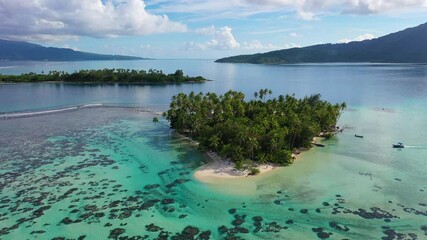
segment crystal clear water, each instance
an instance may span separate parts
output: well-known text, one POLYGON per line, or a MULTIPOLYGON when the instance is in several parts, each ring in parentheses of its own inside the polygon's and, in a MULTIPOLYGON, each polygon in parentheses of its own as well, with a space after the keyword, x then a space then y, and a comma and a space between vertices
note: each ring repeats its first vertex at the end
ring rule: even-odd
POLYGON ((427 135, 427 65, 303 65, 279 66, 216 64, 210 61, 164 60, 158 61, 59 63, 13 63, 19 67, 1 68, 0 73, 12 73, 114 67, 145 69, 154 68, 169 72, 179 69, 190 75, 201 75, 215 81, 202 84, 139 86, 50 84, 22 84, 0 85, 0 112, 33 111, 92 103, 116 104, 121 107, 88 108, 52 114, 12 119, 0 119, 0 239, 49 239, 57 237, 95 239, 137 237, 149 239, 173 237, 177 239, 217 239, 237 237, 245 239, 314 239, 318 238, 341 239, 425 239, 427 235, 427 135), (345 126, 345 131, 325 143, 327 147, 312 149, 293 165, 260 176, 234 180, 222 180, 215 184, 200 183, 193 176, 194 170, 208 160, 188 143, 173 135, 164 121, 152 123, 152 115, 127 106, 147 107, 157 110, 165 109, 172 95, 181 91, 211 91, 222 93, 230 89, 242 91, 249 97, 259 88, 270 88, 277 94, 296 93, 297 97, 320 92, 329 101, 336 102, 347 101, 349 108, 340 119, 339 126, 345 126), (391 144, 402 140, 408 147, 401 150, 391 149, 391 144), (364 139, 354 138, 355 133, 364 135, 364 139))

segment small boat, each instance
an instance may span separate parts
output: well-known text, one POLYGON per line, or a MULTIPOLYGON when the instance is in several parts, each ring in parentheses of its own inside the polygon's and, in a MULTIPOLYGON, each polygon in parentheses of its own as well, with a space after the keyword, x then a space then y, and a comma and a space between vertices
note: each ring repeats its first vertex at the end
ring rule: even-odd
POLYGON ((325 147, 325 145, 320 143, 314 143, 312 144, 318 147, 325 147))
POLYGON ((392 147, 395 148, 403 148, 406 147, 402 144, 404 143, 399 142, 397 144, 393 144, 392 147))
POLYGON ((363 135, 359 135, 355 134, 354 136, 358 138, 363 138, 364 136, 363 135))

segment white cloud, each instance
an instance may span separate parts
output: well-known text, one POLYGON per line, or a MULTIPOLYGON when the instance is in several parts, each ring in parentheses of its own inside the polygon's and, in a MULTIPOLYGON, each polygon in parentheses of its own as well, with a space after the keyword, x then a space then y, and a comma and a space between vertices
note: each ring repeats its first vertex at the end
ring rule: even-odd
POLYGON ((257 35, 274 34, 286 32, 289 32, 296 29, 291 28, 289 29, 283 28, 279 28, 281 29, 272 29, 262 30, 258 30, 250 32, 248 33, 250 34, 257 35))
POLYGON ((297 12, 297 16, 302 19, 305 20, 311 20, 315 19, 315 13, 309 11, 305 11, 299 10, 297 12))
POLYGON ((314 20, 320 14, 325 13, 360 14, 380 14, 389 11, 403 11, 401 10, 417 11, 421 8, 427 9, 427 0, 231 0, 227 1, 209 0, 177 0, 173 1, 158 1, 159 5, 155 11, 160 12, 198 13, 215 18, 219 16, 232 18, 246 16, 255 15, 260 13, 279 12, 285 12, 294 11, 297 17, 306 20, 314 20))
POLYGON ((0 32, 0 38, 5 38, 11 40, 21 41, 38 42, 62 43, 65 41, 78 41, 79 37, 78 36, 70 35, 61 35, 41 34, 21 35, 12 35, 0 32))
POLYGON ((371 34, 367 33, 360 35, 353 39, 347 39, 349 38, 341 39, 337 42, 342 43, 347 43, 355 41, 360 41, 369 40, 375 38, 375 36, 371 34))
POLYGON ((427 7, 427 0, 390 0, 386 1, 382 0, 347 0, 348 7, 343 11, 347 13, 360 14, 371 14, 394 10, 402 10, 406 8, 411 8, 418 9, 423 7, 427 7))
POLYGON ((200 43, 190 42, 186 44, 185 48, 188 49, 204 50, 209 49, 225 50, 236 49, 240 47, 240 45, 235 39, 232 33, 232 29, 227 26, 222 27, 218 29, 214 26, 209 27, 196 29, 195 32, 202 35, 210 36, 211 38, 210 40, 204 43, 200 43))
POLYGON ((217 30, 216 30, 215 26, 212 25, 208 27, 200 28, 196 29, 195 32, 202 35, 214 35, 217 30))
POLYGON ((284 45, 282 49, 297 48, 303 47, 301 45, 293 43, 288 43, 290 44, 284 44, 284 45))
POLYGON ((300 35, 294 32, 292 32, 288 35, 291 37, 295 38, 300 36, 300 35))
POLYGON ((243 42, 243 44, 242 48, 248 50, 269 50, 280 49, 280 47, 270 43, 264 44, 257 40, 253 40, 255 41, 247 42, 243 42))
POLYGON ((294 43, 290 43, 281 45, 277 45, 269 43, 266 43, 264 44, 257 40, 253 40, 255 41, 247 42, 243 42, 242 47, 242 49, 249 50, 260 50, 269 51, 276 50, 293 48, 298 47, 302 47, 299 45, 294 43))
POLYGON ((400 10, 404 8, 408 8, 417 9, 421 7, 427 7, 427 0, 351 0, 322 0, 324 1, 316 0, 244 0, 242 1, 257 5, 283 7, 294 9, 301 18, 311 20, 314 16, 314 14, 324 11, 330 11, 355 14, 365 14, 380 13, 392 10, 400 10))
MULTIPOLYGON (((232 33, 232 29, 230 27, 226 26, 219 28, 219 29, 212 25, 208 27, 196 29, 194 32, 201 35, 210 36, 211 38, 210 40, 203 43, 196 42, 192 41, 185 44, 185 49, 190 50, 206 50, 210 49, 223 50, 237 50, 264 51, 270 51, 274 50, 292 48, 301 46, 293 43, 280 45, 276 45, 271 43, 263 43, 259 40, 245 41, 241 44, 237 42, 232 33)), ((291 33, 290 36, 300 36, 295 33, 291 33)))
POLYGON ((68 45, 70 44, 65 44, 61 47, 64 48, 66 48, 71 49, 75 51, 80 51, 80 49, 76 47, 72 46, 68 45))
POLYGON ((0 0, 0 36, 5 38, 16 39, 54 39, 81 36, 101 37, 127 35, 144 35, 169 32, 181 32, 186 31, 186 26, 181 23, 172 21, 165 15, 157 15, 147 12, 145 8, 145 2, 142 0, 128 0, 124 1, 112 0, 69 0, 65 1, 49 0, 0 0))

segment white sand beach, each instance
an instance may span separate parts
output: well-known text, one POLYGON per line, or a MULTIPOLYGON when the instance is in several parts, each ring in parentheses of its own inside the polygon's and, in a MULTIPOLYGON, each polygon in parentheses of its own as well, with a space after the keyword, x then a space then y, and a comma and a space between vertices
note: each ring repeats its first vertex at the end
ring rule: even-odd
MULTIPOLYGON (((233 163, 229 160, 223 158, 214 152, 207 152, 206 155, 210 158, 210 162, 205 165, 200 167, 194 174, 195 178, 202 182, 211 183, 215 183, 219 180, 230 179, 240 179, 248 177, 255 178, 266 173, 268 173, 281 168, 281 166, 276 166, 272 164, 265 164, 257 166, 260 171, 260 173, 256 175, 249 175, 249 170, 242 171, 236 169, 233 163)), ((297 153, 293 153, 292 156, 295 162, 300 159, 304 152, 308 151, 310 149, 301 149, 297 153)), ((315 137, 312 142, 315 143, 322 142, 323 138, 321 137, 315 137)), ((189 138, 181 135, 183 137, 187 139, 193 141, 189 138)))
POLYGON ((209 163, 201 167, 196 171, 194 175, 199 181, 211 183, 219 179, 239 179, 247 177, 255 177, 264 174, 273 170, 277 168, 276 166, 269 164, 264 164, 257 167, 261 172, 255 176, 248 175, 249 171, 248 170, 242 171, 235 169, 234 164, 230 161, 221 157, 217 153, 211 152, 206 153, 211 160, 209 163))

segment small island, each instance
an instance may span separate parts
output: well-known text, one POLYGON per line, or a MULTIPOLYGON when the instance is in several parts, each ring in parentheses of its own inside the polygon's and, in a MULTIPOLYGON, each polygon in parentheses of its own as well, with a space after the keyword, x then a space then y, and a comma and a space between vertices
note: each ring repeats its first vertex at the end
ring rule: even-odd
POLYGON ((151 69, 147 71, 143 70, 117 69, 104 69, 102 70, 81 70, 77 72, 71 73, 60 71, 50 71, 49 73, 45 74, 30 73, 18 75, 0 75, 0 83, 25 83, 48 82, 86 83, 111 83, 134 84, 167 83, 199 83, 207 81, 206 79, 200 76, 194 77, 190 77, 184 74, 182 70, 176 70, 175 73, 169 74, 164 74, 163 71, 151 69))
POLYGON ((245 95, 241 92, 231 91, 219 96, 215 93, 199 94, 192 92, 188 95, 183 93, 173 96, 170 108, 164 115, 176 132, 198 142, 199 148, 205 151, 210 151, 210 156, 214 159, 218 157, 225 159, 235 168, 239 170, 245 169, 249 171, 249 175, 256 175, 261 170, 257 167, 264 164, 283 166, 293 164, 292 152, 302 148, 310 149, 314 137, 318 136, 331 137, 337 129, 336 124, 342 112, 346 107, 346 103, 334 104, 321 100, 321 94, 309 96, 299 100, 293 95, 281 95, 277 98, 271 98, 272 91, 264 88, 254 94, 254 100, 245 101, 245 95))

